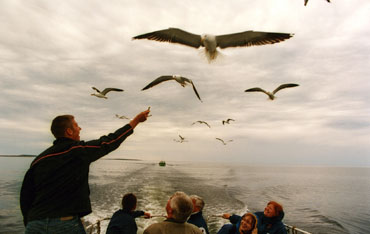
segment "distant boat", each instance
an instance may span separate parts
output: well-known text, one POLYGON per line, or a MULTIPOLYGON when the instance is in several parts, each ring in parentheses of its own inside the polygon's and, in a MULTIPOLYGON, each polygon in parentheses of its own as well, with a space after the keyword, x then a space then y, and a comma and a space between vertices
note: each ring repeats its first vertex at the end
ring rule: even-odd
POLYGON ((159 166, 166 166, 166 162, 164 161, 160 161, 159 164, 159 166))

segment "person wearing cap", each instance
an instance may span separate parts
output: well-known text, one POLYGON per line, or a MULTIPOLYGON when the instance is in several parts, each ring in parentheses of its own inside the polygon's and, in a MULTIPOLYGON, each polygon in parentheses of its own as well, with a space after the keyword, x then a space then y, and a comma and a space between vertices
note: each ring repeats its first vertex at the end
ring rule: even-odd
POLYGON ((285 226, 282 220, 284 216, 284 213, 282 205, 274 201, 269 201, 263 212, 256 212, 255 214, 258 220, 258 224, 257 226, 258 230, 258 234, 287 234, 287 231, 285 226))

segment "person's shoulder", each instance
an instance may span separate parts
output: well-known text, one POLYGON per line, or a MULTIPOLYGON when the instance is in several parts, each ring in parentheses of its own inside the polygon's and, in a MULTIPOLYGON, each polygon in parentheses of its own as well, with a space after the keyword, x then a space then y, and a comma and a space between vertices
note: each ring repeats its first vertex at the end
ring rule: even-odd
POLYGON ((158 229, 164 225, 166 224, 163 222, 159 222, 161 223, 154 223, 148 226, 145 230, 153 230, 158 229))
POLYGON ((123 209, 119 209, 117 210, 112 214, 114 215, 118 215, 123 213, 122 210, 123 209))
POLYGON ((191 234, 189 233, 194 234, 192 233, 196 234, 200 234, 204 233, 195 225, 190 223, 184 223, 184 224, 189 231, 188 233, 191 234))
POLYGON ((231 224, 224 224, 218 232, 217 234, 228 234, 233 227, 233 225, 231 224))
POLYGON ((115 211, 112 216, 112 219, 116 219, 117 218, 121 219, 123 218, 127 218, 132 217, 127 213, 122 210, 123 209, 118 209, 120 210, 115 211))
POLYGON ((255 212, 254 215, 258 217, 258 218, 263 216, 264 212, 260 211, 259 212, 255 212))
POLYGON ((165 224, 162 222, 160 223, 154 223, 150 225, 146 228, 145 227, 144 234, 148 233, 149 234, 161 233, 160 232, 160 230, 163 228, 161 227, 165 224))

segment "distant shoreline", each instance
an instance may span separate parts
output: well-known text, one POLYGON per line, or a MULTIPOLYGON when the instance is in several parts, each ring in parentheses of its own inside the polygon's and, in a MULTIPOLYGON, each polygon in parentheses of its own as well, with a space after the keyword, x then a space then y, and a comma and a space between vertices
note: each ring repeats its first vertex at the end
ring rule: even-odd
MULTIPOLYGON (((22 154, 20 155, 0 155, 0 157, 6 157, 10 158, 15 157, 13 158, 20 157, 29 158, 33 157, 37 157, 37 155, 32 155, 22 154)), ((119 158, 103 158, 100 160, 120 160, 135 161, 143 161, 140 159, 135 159, 119 158)))
POLYGON ((25 155, 21 154, 23 155, 0 155, 0 157, 35 157, 38 155, 25 155))

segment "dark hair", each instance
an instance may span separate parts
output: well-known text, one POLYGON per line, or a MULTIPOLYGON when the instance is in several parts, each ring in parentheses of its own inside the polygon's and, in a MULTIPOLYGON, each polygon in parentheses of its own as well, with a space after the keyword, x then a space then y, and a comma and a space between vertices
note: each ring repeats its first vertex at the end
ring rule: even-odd
POLYGON ((134 210, 136 206, 137 200, 136 196, 132 193, 128 193, 124 195, 122 199, 122 209, 126 211, 130 211, 134 210))
POLYGON ((72 115, 62 115, 54 118, 51 125, 51 131, 55 138, 62 137, 66 136, 65 135, 65 132, 67 128, 72 128, 72 121, 74 118, 74 116, 72 115))

